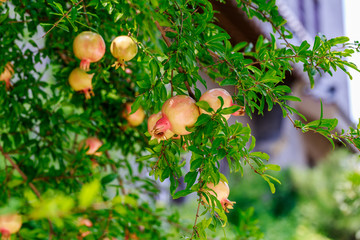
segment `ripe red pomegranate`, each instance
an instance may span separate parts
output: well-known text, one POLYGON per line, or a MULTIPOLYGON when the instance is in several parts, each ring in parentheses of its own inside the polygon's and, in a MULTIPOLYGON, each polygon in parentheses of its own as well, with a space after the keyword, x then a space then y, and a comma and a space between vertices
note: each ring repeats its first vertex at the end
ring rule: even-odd
POLYGON ((3 238, 1 239, 10 239, 10 235, 19 231, 21 227, 22 223, 22 219, 21 215, 17 214, 6 214, 0 216, 0 232, 3 238))
POLYGON ((4 70, 0 75, 0 82, 3 81, 5 81, 5 84, 7 89, 10 88, 11 85, 10 80, 12 77, 14 73, 14 71, 11 64, 9 63, 7 63, 4 70))
POLYGON ((155 133, 153 130, 154 127, 157 121, 162 118, 162 116, 161 112, 154 114, 149 117, 148 122, 148 131, 152 137, 151 140, 154 139, 158 139, 158 143, 159 142, 162 140, 166 140, 171 138, 174 134, 171 130, 167 130, 163 133, 159 134, 155 134, 155 133))
POLYGON ((145 113, 144 111, 140 106, 137 111, 132 114, 130 114, 131 110, 132 103, 126 103, 125 106, 125 108, 123 112, 123 117, 127 120, 129 125, 133 127, 139 126, 143 121, 145 118, 145 113))
POLYGON ((162 118, 158 120, 152 130, 154 134, 160 137, 164 135, 167 130, 171 130, 174 133, 180 135, 185 135, 190 134, 185 127, 192 127, 195 123, 199 115, 199 109, 196 105, 194 100, 191 97, 183 95, 178 95, 169 99, 163 104, 162 109, 162 118))
MULTIPOLYGON (((230 190, 227 183, 221 180, 220 181, 215 187, 213 183, 208 183, 207 186, 210 189, 214 191, 209 191, 205 190, 206 193, 209 197, 209 193, 210 194, 217 197, 226 213, 227 211, 228 213, 228 209, 233 209, 233 204, 235 204, 235 202, 230 201, 227 199, 229 195, 230 191, 230 190)), ((202 196, 202 199, 205 204, 208 204, 207 200, 202 196)))
POLYGON ((99 61, 104 55, 105 53, 106 48, 105 43, 101 35, 98 34, 93 32, 87 31, 85 31, 76 36, 74 40, 73 45, 73 49, 74 53, 77 58, 81 59, 80 68, 83 70, 88 71, 90 67, 90 63, 99 61))
POLYGON ((110 48, 110 50, 113 56, 118 59, 112 66, 116 68, 116 69, 121 66, 123 70, 125 70, 125 66, 124 62, 130 60, 135 57, 138 51, 138 49, 137 45, 133 39, 131 37, 127 36, 117 36, 112 42, 110 48))
POLYGON ((85 94, 85 98, 88 99, 95 95, 94 94, 92 90, 93 89, 92 84, 92 79, 94 75, 95 74, 88 74, 83 70, 79 68, 75 68, 70 74, 68 80, 71 87, 76 91, 81 91, 85 94))
MULTIPOLYGON (((223 108, 227 108, 233 106, 233 101, 231 95, 224 89, 220 88, 217 88, 206 91, 200 98, 199 101, 206 101, 215 112, 221 107, 221 102, 219 98, 217 97, 221 96, 224 102, 223 108)), ((224 115, 223 117, 227 120, 229 119, 231 115, 238 116, 243 116, 244 114, 244 107, 241 107, 241 109, 232 114, 224 115)), ((200 109, 200 113, 210 114, 212 114, 202 109, 200 109)))
POLYGON ((98 138, 94 137, 90 137, 80 143, 79 145, 79 149, 83 148, 83 146, 86 150, 88 147, 88 150, 86 152, 87 155, 91 155, 100 156, 102 155, 102 152, 97 152, 97 150, 104 144, 98 138))

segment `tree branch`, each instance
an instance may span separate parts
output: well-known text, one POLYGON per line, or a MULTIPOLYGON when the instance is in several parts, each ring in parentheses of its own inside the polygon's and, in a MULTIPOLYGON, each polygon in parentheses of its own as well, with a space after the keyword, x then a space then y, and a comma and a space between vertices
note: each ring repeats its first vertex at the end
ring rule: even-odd
POLYGON ((72 8, 78 6, 81 2, 82 4, 83 0, 81 0, 78 2, 69 9, 55 24, 41 37, 43 38, 52 30, 66 17, 68 16, 72 9, 72 8))
POLYGON ((201 202, 201 196, 199 192, 199 194, 198 205, 195 219, 193 227, 193 231, 190 239, 191 240, 193 239, 195 232, 198 236, 198 233, 196 229, 196 227, 197 221, 199 217, 199 213, 201 202))
MULTIPOLYGON (((164 30, 156 20, 154 21, 157 27, 160 32, 163 39, 168 47, 172 46, 171 45, 171 43, 168 37, 166 37, 166 34, 164 30)), ((194 99, 196 99, 194 94, 191 89, 189 84, 188 81, 186 81, 184 82, 188 92, 189 96, 193 98, 194 99)), ((178 70, 179 73, 186 73, 184 69, 181 67, 179 67, 178 70)))

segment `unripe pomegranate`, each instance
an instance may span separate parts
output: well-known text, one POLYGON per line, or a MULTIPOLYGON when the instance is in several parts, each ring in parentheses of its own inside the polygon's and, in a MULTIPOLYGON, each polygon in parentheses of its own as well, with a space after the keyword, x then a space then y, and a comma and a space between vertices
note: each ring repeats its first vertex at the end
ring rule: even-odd
MULTIPOLYGON (((229 195, 230 191, 230 190, 227 183, 221 180, 220 181, 215 187, 213 183, 207 183, 207 187, 214 191, 206 191, 206 193, 209 197, 209 193, 210 194, 216 197, 220 202, 225 212, 228 212, 228 209, 233 209, 233 204, 235 204, 235 202, 232 202, 227 199, 229 195)), ((207 200, 202 195, 202 199, 205 204, 208 204, 207 200)))
MULTIPOLYGON (((224 89, 220 88, 216 88, 207 91, 200 97, 199 101, 206 101, 215 112, 221 107, 221 102, 219 98, 217 97, 221 96, 224 102, 223 108, 227 108, 231 106, 232 106, 232 98, 230 94, 224 89)), ((202 109, 200 109, 200 113, 210 114, 210 113, 202 109)), ((229 119, 231 115, 230 114, 222 116, 226 119, 229 119)))
POLYGON ((191 133, 186 130, 186 127, 192 127, 196 122, 199 116, 199 109, 196 105, 194 100, 191 97, 183 95, 178 95, 169 99, 163 104, 162 109, 162 118, 157 121, 152 131, 159 136, 163 135, 167 130, 171 130, 174 133, 180 135, 186 135, 191 133))
POLYGON ((81 91, 85 94, 85 98, 88 99, 95 95, 94 94, 92 90, 93 89, 92 84, 92 79, 94 75, 95 74, 89 74, 79 68, 75 68, 70 74, 68 80, 71 87, 76 91, 81 91))
POLYGON ((89 148, 88 149, 86 152, 87 155, 91 155, 100 156, 102 155, 102 152, 97 152, 97 151, 103 144, 98 138, 94 137, 90 137, 80 143, 79 146, 80 149, 84 147, 85 149, 89 148))
POLYGON ((99 61, 104 55, 105 53, 106 48, 105 43, 101 35, 98 34, 93 32, 87 31, 85 31, 76 36, 74 40, 73 45, 73 49, 74 53, 77 58, 81 59, 80 68, 83 70, 88 71, 90 67, 90 63, 99 61))
POLYGON ((113 56, 118 59, 112 66, 116 68, 116 69, 121 66, 125 71, 125 66, 124 62, 130 60, 135 57, 138 51, 138 49, 137 45, 133 39, 131 37, 127 36, 117 36, 112 42, 110 48, 110 50, 113 56))
POLYGON ((145 118, 145 113, 144 111, 140 106, 137 111, 136 111, 132 114, 130 114, 131 110, 132 103, 126 103, 125 106, 125 108, 123 112, 123 117, 127 120, 129 125, 133 127, 139 126, 143 121, 145 118))
POLYGON ((0 216, 0 232, 4 239, 6 239, 10 237, 10 235, 19 231, 21 227, 22 223, 22 219, 21 215, 17 214, 6 214, 0 216))
POLYGON ((11 64, 9 63, 7 63, 4 70, 1 74, 0 77, 0 81, 5 81, 5 84, 7 89, 11 86, 10 79, 11 79, 14 72, 14 71, 11 64))
POLYGON ((152 137, 151 140, 154 139, 158 139, 158 143, 159 142, 162 140, 166 140, 170 138, 175 134, 170 130, 169 129, 162 133, 158 134, 156 134, 153 130, 154 127, 157 121, 162 118, 162 116, 161 112, 158 113, 154 114, 149 117, 148 122, 148 131, 152 137))

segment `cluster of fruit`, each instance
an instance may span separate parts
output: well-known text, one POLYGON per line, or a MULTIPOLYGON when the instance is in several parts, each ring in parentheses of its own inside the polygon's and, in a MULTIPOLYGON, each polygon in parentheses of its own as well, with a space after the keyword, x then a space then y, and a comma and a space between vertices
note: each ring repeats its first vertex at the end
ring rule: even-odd
MULTIPOLYGON (((195 100, 188 96, 182 95, 177 95, 169 99, 163 104, 161 112, 151 115, 148 121, 148 131, 152 137, 152 139, 158 139, 158 141, 166 140, 171 138, 175 135, 181 136, 190 134, 190 132, 186 130, 186 127, 190 128, 195 124, 200 114, 204 113, 209 115, 213 112, 208 112, 203 109, 197 107, 195 100)), ((233 106, 232 96, 225 90, 220 88, 216 88, 207 91, 200 97, 199 101, 203 101, 207 102, 214 113, 221 107, 221 101, 219 97, 223 98, 223 108, 227 108, 233 106)), ((244 109, 242 106, 239 110, 232 114, 238 116, 244 115, 244 109)), ((232 116, 230 114, 222 116, 227 120, 232 116)))
MULTIPOLYGON (((170 98, 163 104, 161 112, 151 115, 148 120, 148 131, 152 137, 152 139, 157 139, 158 142, 172 138, 178 138, 181 136, 190 134, 190 132, 185 129, 192 127, 196 123, 199 116, 204 113, 210 115, 215 114, 220 107, 227 108, 235 105, 230 94, 225 90, 220 88, 216 88, 207 91, 200 97, 199 101, 206 101, 212 110, 209 112, 197 106, 195 100, 188 96, 182 95, 178 95, 170 98), (224 103, 222 103, 219 97, 221 97, 224 103)), ((208 183, 207 187, 210 191, 206 190, 202 191, 208 196, 210 194, 216 197, 220 202, 224 210, 228 213, 228 209, 232 209, 234 202, 229 201, 227 198, 229 195, 230 191, 227 183, 221 180, 218 184, 208 183)), ((240 109, 231 115, 240 116, 244 114, 244 107, 240 107, 240 109)), ((222 116, 227 120, 232 116, 229 114, 222 116)), ((206 197, 202 196, 203 203, 208 204, 206 197)))
MULTIPOLYGON (((84 93, 87 100, 94 95, 92 91, 92 79, 95 74, 89 74, 86 72, 90 70, 90 63, 98 62, 104 56, 106 48, 105 43, 101 35, 89 31, 85 31, 76 36, 73 43, 73 50, 76 57, 81 60, 79 68, 76 68, 71 72, 68 80, 71 87, 76 91, 80 91, 84 93)), ((117 36, 112 42, 110 48, 112 54, 117 60, 113 66, 117 69, 120 65, 125 71, 125 61, 128 61, 135 57, 138 51, 137 45, 131 37, 127 36, 117 36)))

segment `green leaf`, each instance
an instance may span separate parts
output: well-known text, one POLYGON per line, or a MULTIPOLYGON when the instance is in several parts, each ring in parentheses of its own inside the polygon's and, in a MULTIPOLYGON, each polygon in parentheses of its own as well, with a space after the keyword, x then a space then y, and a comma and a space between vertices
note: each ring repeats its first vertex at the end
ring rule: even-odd
POLYGON ((101 186, 99 180, 96 179, 91 182, 83 185, 83 186, 78 196, 79 203, 79 207, 82 208, 86 208, 90 206, 95 200, 99 195, 101 186))
POLYGON ((281 170, 281 167, 279 165, 271 164, 267 164, 266 167, 268 170, 279 171, 281 170))
POLYGON ((105 185, 111 182, 115 179, 117 178, 118 174, 112 173, 110 174, 109 174, 105 176, 101 179, 101 184, 104 185, 105 185))
POLYGON ((116 12, 114 16, 114 23, 115 23, 119 20, 121 19, 124 14, 119 12, 116 12))
POLYGON ((186 190, 181 190, 177 192, 173 195, 173 199, 177 199, 181 197, 184 197, 194 192, 195 191, 188 189, 184 189, 186 190))
POLYGON ((240 82, 235 78, 227 78, 223 80, 222 80, 219 85, 221 86, 225 86, 236 85, 240 82))
POLYGON ((236 52, 244 48, 248 43, 246 42, 241 42, 237 44, 236 44, 233 49, 234 52, 236 52))
POLYGON ((238 105, 233 105, 233 106, 226 108, 222 109, 220 112, 220 114, 227 115, 227 114, 231 114, 239 110, 240 110, 241 107, 238 105))
POLYGON ((208 112, 210 113, 215 111, 210 107, 210 106, 208 102, 204 101, 198 101, 200 102, 196 102, 196 105, 207 112, 208 112))
POLYGON ((198 173, 197 171, 191 171, 189 172, 185 175, 184 180, 187 184, 186 189, 190 189, 192 187, 196 180, 198 173))
POLYGON ((207 114, 202 114, 198 117, 197 121, 194 126, 199 126, 209 122, 210 120, 211 122, 211 116, 207 114))
POLYGON ((301 102, 301 99, 295 96, 289 95, 285 95, 283 96, 279 96, 278 99, 289 101, 292 101, 301 102))
POLYGON ((258 157, 265 160, 269 160, 270 156, 269 158, 269 155, 263 152, 253 152, 249 154, 251 155, 250 156, 258 157))
POLYGON ((152 84, 155 84, 156 80, 156 76, 159 70, 159 67, 157 63, 154 59, 151 59, 149 63, 149 67, 151 72, 151 77, 150 79, 152 84))

